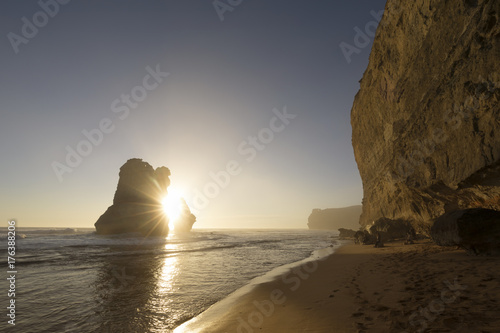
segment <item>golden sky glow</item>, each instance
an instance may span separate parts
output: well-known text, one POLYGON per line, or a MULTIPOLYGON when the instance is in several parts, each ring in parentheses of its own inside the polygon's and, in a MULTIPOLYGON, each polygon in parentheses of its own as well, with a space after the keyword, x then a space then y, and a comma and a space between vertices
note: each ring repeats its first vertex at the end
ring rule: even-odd
MULTIPOLYGON (((27 44, 18 45, 19 53, 14 52, 7 38, 0 51, 4 65, 0 85, 0 154, 6 161, 0 165, 0 220, 17 219, 19 227, 54 227, 91 228, 112 203, 122 165, 130 158, 141 158, 155 168, 163 166, 170 168, 172 184, 185 190, 182 195, 197 219, 193 228, 307 228, 307 217, 314 208, 344 207, 361 203, 362 185, 352 151, 350 119, 350 110, 370 53, 369 44, 348 63, 339 45, 342 41, 352 45, 356 32, 352 29, 372 21, 371 10, 384 8, 384 1, 365 0, 356 2, 319 2, 312 6, 307 2, 250 2, 230 13, 222 23, 211 3, 183 1, 138 2, 121 8, 118 16, 114 2, 84 3, 85 10, 61 9, 59 16, 27 44), (55 162, 65 166, 58 174, 53 167, 55 162)), ((13 2, 2 10, 5 35, 10 31, 21 34, 21 17, 30 17, 41 9, 37 3, 13 2)), ((167 199, 167 215, 175 215, 175 205, 167 199)))

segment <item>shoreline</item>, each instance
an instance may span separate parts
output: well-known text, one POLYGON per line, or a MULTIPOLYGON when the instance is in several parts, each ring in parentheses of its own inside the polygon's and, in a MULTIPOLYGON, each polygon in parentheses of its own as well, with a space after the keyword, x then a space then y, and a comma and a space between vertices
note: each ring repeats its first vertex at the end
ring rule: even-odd
POLYGON ((217 302, 198 315, 190 319, 174 329, 174 333, 193 332, 204 332, 206 324, 212 320, 218 321, 221 315, 227 312, 233 305, 238 303, 243 298, 251 294, 262 285, 268 284, 280 279, 285 276, 290 272, 305 265, 311 265, 311 267, 317 263, 326 260, 342 247, 352 242, 350 241, 335 239, 331 246, 313 251, 310 256, 301 260, 276 267, 265 273, 252 279, 245 285, 239 288, 227 296, 217 302))
POLYGON ((235 332, 239 333, 272 332, 422 332, 429 328, 443 332, 500 331, 500 314, 497 310, 500 306, 500 257, 479 257, 467 255, 463 250, 439 246, 424 240, 412 245, 405 245, 401 242, 388 243, 382 249, 367 245, 342 244, 330 255, 320 260, 313 260, 287 268, 279 275, 255 285, 244 292, 237 291, 174 330, 175 333, 190 332, 235 332))

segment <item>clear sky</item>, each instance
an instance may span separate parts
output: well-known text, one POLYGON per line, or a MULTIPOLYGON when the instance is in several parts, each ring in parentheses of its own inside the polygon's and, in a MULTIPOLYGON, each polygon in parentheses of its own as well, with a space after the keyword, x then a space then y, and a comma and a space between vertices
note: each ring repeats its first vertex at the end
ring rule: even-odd
POLYGON ((306 227, 307 218, 313 208, 343 207, 362 203, 362 187, 351 145, 350 109, 369 56, 372 38, 355 38, 357 28, 373 27, 376 15, 386 4, 381 0, 326 1, 287 0, 157 1, 98 0, 78 1, 56 0, 27 1, 4 1, 0 15, 0 67, 0 157, 0 214, 3 221, 16 217, 19 226, 74 227, 91 227, 112 202, 120 166, 130 158, 141 158, 155 167, 166 166, 172 171, 171 184, 182 192, 199 219, 194 227, 277 228, 306 227), (358 47, 348 62, 340 47, 341 42, 358 47), (68 149, 80 155, 68 157, 68 149), (219 173, 228 167, 233 174, 219 173), (213 179, 214 173, 219 175, 218 185, 213 179), (208 197, 203 201, 197 191, 208 197))

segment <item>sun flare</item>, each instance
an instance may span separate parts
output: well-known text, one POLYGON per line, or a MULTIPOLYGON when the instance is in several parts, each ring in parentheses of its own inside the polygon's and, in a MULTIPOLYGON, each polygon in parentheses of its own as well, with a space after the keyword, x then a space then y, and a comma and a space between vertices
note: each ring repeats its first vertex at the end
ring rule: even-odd
POLYGON ((181 191, 177 188, 170 186, 168 189, 168 193, 166 197, 162 201, 163 209, 165 213, 169 218, 170 222, 169 223, 169 229, 173 231, 174 227, 173 222, 178 219, 182 211, 182 203, 181 199, 182 195, 181 191))

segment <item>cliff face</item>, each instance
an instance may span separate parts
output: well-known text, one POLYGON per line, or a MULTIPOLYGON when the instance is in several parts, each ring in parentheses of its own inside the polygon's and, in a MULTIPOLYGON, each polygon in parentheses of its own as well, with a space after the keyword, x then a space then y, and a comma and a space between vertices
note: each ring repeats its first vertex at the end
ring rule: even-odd
POLYGON ((363 211, 360 222, 363 226, 381 217, 410 220, 421 231, 428 231, 431 220, 447 212, 469 208, 487 208, 500 210, 500 114, 499 110, 500 90, 500 0, 464 0, 460 1, 430 0, 401 1, 389 0, 375 38, 368 66, 360 83, 360 90, 356 96, 351 114, 353 148, 364 188, 363 211))
POLYGON ((163 210, 161 200, 167 193, 167 188, 170 184, 170 172, 168 168, 162 167, 155 169, 149 164, 139 159, 130 159, 120 168, 119 181, 114 197, 113 203, 99 219, 95 224, 97 234, 139 233, 145 236, 164 236, 168 235, 168 219, 163 210))
POLYGON ((354 206, 340 208, 320 209, 313 209, 313 210, 308 219, 308 225, 309 229, 337 230, 340 228, 347 228, 356 230, 360 228, 359 219, 362 209, 360 205, 354 206))

